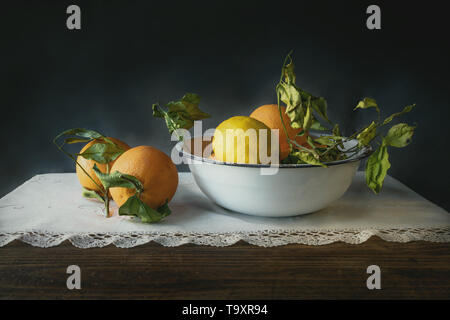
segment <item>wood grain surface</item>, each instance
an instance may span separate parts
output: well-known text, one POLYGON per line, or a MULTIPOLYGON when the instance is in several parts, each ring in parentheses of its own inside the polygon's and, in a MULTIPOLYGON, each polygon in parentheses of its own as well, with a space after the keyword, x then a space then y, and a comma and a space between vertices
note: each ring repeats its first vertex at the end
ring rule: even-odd
POLYGON ((364 244, 354 245, 339 243, 322 246, 288 245, 279 247, 263 248, 240 242, 232 246, 219 248, 206 246, 188 245, 177 247, 166 247, 153 243, 129 249, 122 249, 111 246, 103 248, 79 249, 66 242, 59 246, 45 249, 33 247, 16 241, 0 249, 0 298, 7 299, 308 299, 450 299, 450 244, 415 242, 405 244, 386 242, 374 236, 364 244), (67 277, 66 268, 73 263, 81 268, 81 290, 68 290, 66 286, 67 277), (367 277, 366 268, 374 263, 381 268, 381 290, 368 290, 366 286, 367 277))

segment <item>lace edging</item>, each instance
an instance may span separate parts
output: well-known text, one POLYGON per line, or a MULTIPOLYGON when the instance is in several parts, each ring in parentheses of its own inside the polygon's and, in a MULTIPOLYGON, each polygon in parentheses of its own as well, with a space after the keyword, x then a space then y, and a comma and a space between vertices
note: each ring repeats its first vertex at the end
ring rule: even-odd
POLYGON ((120 233, 81 233, 73 234, 38 231, 28 231, 9 233, 0 233, 0 248, 16 239, 33 246, 44 248, 57 246, 68 239, 75 247, 84 248, 104 247, 112 244, 120 248, 129 248, 145 244, 152 241, 168 247, 172 247, 190 243, 220 247, 233 245, 241 240, 253 245, 265 247, 271 247, 291 244, 324 245, 339 241, 351 244, 359 244, 365 242, 372 236, 377 236, 386 241, 403 243, 412 241, 445 242, 450 242, 450 227, 440 227, 436 228, 369 229, 311 230, 268 230, 256 232, 210 233, 144 233, 140 232, 120 233))

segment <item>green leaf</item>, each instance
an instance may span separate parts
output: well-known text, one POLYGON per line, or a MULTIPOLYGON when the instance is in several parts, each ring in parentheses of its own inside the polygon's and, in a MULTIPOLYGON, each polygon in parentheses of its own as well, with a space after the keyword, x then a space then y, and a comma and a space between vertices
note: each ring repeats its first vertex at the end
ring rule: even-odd
POLYGON ((286 107, 285 113, 289 118, 291 122, 290 124, 292 128, 297 129, 301 128, 304 123, 304 118, 306 114, 306 110, 304 110, 303 104, 301 96, 300 91, 295 84, 296 80, 296 76, 294 70, 294 64, 290 52, 285 59, 282 68, 281 75, 282 73, 282 78, 276 88, 277 95, 281 101, 285 103, 286 107))
POLYGON ((358 103, 358 104, 354 109, 354 110, 359 109, 375 108, 378 113, 380 113, 380 110, 375 99, 369 98, 366 97, 358 103))
POLYGON ((395 118, 402 115, 407 113, 411 111, 416 105, 414 104, 412 105, 406 106, 401 112, 395 113, 390 116, 383 121, 383 125, 387 124, 393 120, 395 118))
POLYGON ((67 144, 82 143, 87 143, 91 141, 92 141, 92 139, 86 138, 67 138, 63 141, 67 144))
POLYGON ((91 159, 99 163, 105 164, 115 160, 123 153, 126 151, 121 148, 110 140, 106 140, 104 141, 99 141, 93 144, 82 153, 78 154, 86 159, 91 159))
POLYGON ((201 98, 198 94, 190 93, 186 93, 181 100, 187 103, 189 103, 194 105, 198 105, 200 102, 201 98))
POLYGON ((305 91, 301 89, 299 89, 301 96, 304 101, 310 99, 311 99, 311 105, 313 109, 314 110, 315 110, 320 117, 329 123, 331 123, 332 122, 328 119, 327 112, 327 102, 324 98, 320 97, 316 97, 305 91))
POLYGON ((160 107, 157 103, 152 105, 153 112, 153 116, 155 117, 164 118, 170 133, 171 133, 176 130, 185 127, 189 127, 190 124, 191 126, 191 122, 190 121, 188 125, 188 122, 181 117, 176 113, 172 112, 171 115, 160 107))
POLYGON ((186 93, 183 97, 181 101, 185 105, 186 109, 187 112, 192 120, 199 120, 208 118, 212 117, 210 115, 200 110, 198 106, 200 102, 201 99, 199 95, 191 93, 186 93))
POLYGON ((158 105, 160 104, 154 104, 152 105, 153 117, 160 118, 165 118, 166 114, 166 112, 158 105))
POLYGON ((190 129, 194 125, 194 121, 199 120, 205 119, 210 117, 210 115, 204 112, 199 109, 198 105, 200 101, 200 96, 192 93, 186 93, 181 100, 169 102, 166 106, 167 111, 157 104, 152 105, 153 112, 153 116, 159 118, 164 118, 170 133, 178 129, 190 129))
POLYGON ((284 78, 286 83, 289 84, 293 84, 295 85, 296 80, 296 76, 294 71, 295 67, 291 54, 292 54, 292 50, 291 52, 289 52, 285 60, 285 62, 282 68, 282 75, 284 78))
POLYGON ((286 104, 286 109, 285 113, 289 118, 291 122, 290 124, 292 128, 297 129, 301 128, 304 122, 305 112, 301 98, 300 93, 294 84, 286 83, 280 83, 277 87, 277 92, 280 97, 280 100, 286 104))
POLYGON ((82 153, 75 155, 80 155, 87 159, 91 159, 100 163, 107 163, 114 160, 125 151, 115 144, 112 140, 93 130, 78 128, 73 128, 65 131, 59 134, 53 141, 61 150, 70 156, 74 156, 62 150, 63 145, 58 145, 57 140, 64 136, 69 136, 64 140, 64 144, 87 143, 95 140, 99 140, 82 153))
POLYGON ((82 190, 82 196, 86 198, 96 199, 102 202, 105 202, 105 200, 100 194, 95 191, 87 189, 83 187, 82 190))
POLYGON ((143 186, 141 182, 135 177, 131 175, 125 174, 118 171, 109 174, 103 173, 98 169, 97 165, 94 165, 93 169, 95 173, 101 182, 105 189, 115 187, 119 187, 135 189, 138 193, 143 191, 143 186))
POLYGON ((74 128, 65 131, 56 136, 54 140, 55 141, 61 137, 64 136, 75 136, 83 138, 94 139, 99 139, 104 137, 103 135, 93 130, 86 129, 80 128, 74 128))
POLYGON ((287 108, 289 108, 293 109, 301 105, 302 103, 300 93, 295 84, 291 83, 287 83, 283 82, 284 83, 281 83, 279 88, 280 94, 280 99, 286 104, 287 108))
POLYGON ((175 126, 177 129, 180 128, 190 129, 193 125, 194 121, 190 116, 184 103, 180 101, 174 102, 172 101, 167 104, 168 110, 167 116, 168 115, 170 116, 172 121, 175 122, 175 126))
POLYGON ((299 163, 299 159, 291 154, 290 153, 287 157, 282 160, 281 159, 281 164, 297 164, 299 163))
POLYGON ((286 104, 286 114, 289 118, 291 122, 291 127, 295 129, 304 128, 306 132, 308 129, 322 130, 326 130, 314 116, 312 111, 315 111, 318 115, 329 123, 330 123, 327 114, 327 104, 325 99, 321 97, 316 97, 301 89, 296 86, 296 76, 294 70, 294 64, 290 53, 289 52, 282 67, 282 77, 276 88, 277 96, 280 100, 286 104), (312 110, 308 110, 309 107, 312 110))
POLYGON ((125 203, 119 208, 119 215, 135 216, 140 218, 142 222, 147 223, 153 223, 161 221, 164 217, 168 216, 171 212, 168 206, 167 207, 167 202, 156 210, 153 209, 139 199, 138 195, 134 195, 129 197, 125 203))
MULTIPOLYGON (((311 148, 311 150, 315 150, 316 148, 316 146, 312 137, 308 135, 306 138, 306 141, 311 148)), ((319 158, 318 154, 316 152, 316 158, 319 158)), ((314 154, 313 155, 314 157, 314 154)))
POLYGON ((376 124, 373 120, 372 123, 368 126, 359 134, 357 136, 359 146, 365 146, 369 144, 372 141, 376 134, 377 125, 376 124))
POLYGON ((166 202, 161 206, 156 209, 162 216, 163 218, 171 214, 171 210, 168 205, 168 201, 166 198, 166 202))
POLYGON ((374 193, 378 194, 381 190, 387 172, 391 165, 388 159, 389 156, 387 151, 387 147, 384 143, 368 158, 367 162, 365 174, 366 178, 366 183, 370 189, 372 189, 374 193))
POLYGON ((333 145, 337 142, 342 140, 342 137, 336 136, 321 136, 314 139, 315 142, 322 145, 332 146, 333 145))
POLYGON ((338 124, 335 124, 334 128, 333 128, 332 132, 334 136, 340 136, 342 135, 338 124))
POLYGON ((326 150, 326 154, 322 154, 320 157, 320 159, 323 163, 341 160, 347 159, 348 157, 347 155, 338 149, 339 148, 337 147, 341 145, 337 145, 327 148, 326 150))
POLYGON ((295 151, 291 153, 292 155, 296 157, 304 163, 314 165, 325 167, 327 167, 327 166, 318 160, 312 153, 304 151, 302 151, 298 150, 300 151, 295 151))
POLYGON ((303 125, 302 128, 304 132, 309 131, 313 121, 313 117, 311 107, 311 100, 312 99, 308 98, 306 113, 303 121, 303 125))
POLYGON ((410 143, 416 127, 410 126, 405 123, 400 123, 390 128, 384 140, 387 146, 395 147, 399 148, 407 146, 410 143))
POLYGON ((328 131, 329 129, 323 126, 320 122, 315 119, 315 118, 314 116, 313 122, 310 128, 312 130, 324 131, 328 131))

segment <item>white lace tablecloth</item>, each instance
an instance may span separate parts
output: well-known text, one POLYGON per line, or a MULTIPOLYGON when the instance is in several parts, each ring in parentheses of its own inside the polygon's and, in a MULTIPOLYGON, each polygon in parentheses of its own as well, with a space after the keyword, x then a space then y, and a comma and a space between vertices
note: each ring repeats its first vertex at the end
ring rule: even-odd
POLYGON ((180 183, 176 194, 170 205, 173 213, 160 223, 154 224, 143 224, 136 218, 123 216, 104 217, 101 203, 86 199, 81 196, 81 188, 75 174, 45 174, 35 176, 0 200, 0 247, 16 239, 38 247, 49 247, 58 245, 68 239, 73 245, 81 248, 100 247, 112 244, 118 247, 128 248, 154 241, 166 246, 176 246, 188 243, 217 246, 229 246, 240 240, 259 246, 273 246, 297 243, 312 245, 323 245, 338 241, 354 244, 362 243, 375 234, 386 241, 405 242, 419 240, 438 242, 450 242, 450 214, 422 197, 391 177, 387 177, 382 193, 376 196, 365 185, 363 172, 358 172, 351 187, 343 197, 325 209, 309 215, 286 218, 262 218, 231 212, 212 203, 197 187, 190 173, 180 173, 180 183))

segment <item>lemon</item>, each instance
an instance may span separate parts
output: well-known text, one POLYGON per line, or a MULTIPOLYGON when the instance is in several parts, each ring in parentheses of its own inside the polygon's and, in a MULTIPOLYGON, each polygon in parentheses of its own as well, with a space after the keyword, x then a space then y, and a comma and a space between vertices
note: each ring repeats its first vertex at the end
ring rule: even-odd
POLYGON ((212 144, 213 151, 216 159, 220 161, 238 163, 257 164, 263 163, 268 163, 267 159, 271 153, 271 133, 270 128, 260 121, 246 116, 235 116, 224 121, 216 128, 212 144), (260 143, 262 148, 260 151, 260 143))

